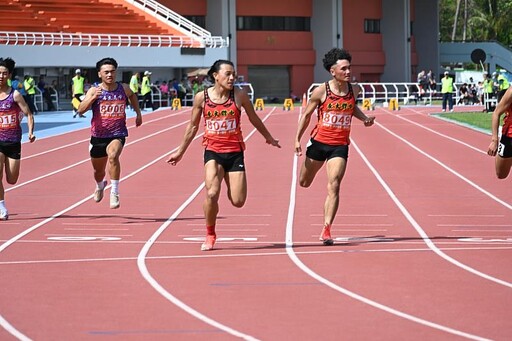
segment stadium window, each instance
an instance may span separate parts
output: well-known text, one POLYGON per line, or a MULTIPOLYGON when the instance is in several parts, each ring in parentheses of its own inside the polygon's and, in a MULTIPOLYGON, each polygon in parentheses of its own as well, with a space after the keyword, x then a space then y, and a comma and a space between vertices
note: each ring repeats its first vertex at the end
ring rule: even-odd
POLYGON ((364 22, 364 32, 367 33, 380 33, 380 20, 378 19, 365 19, 364 22))
POLYGON ((310 31, 310 17, 293 17, 271 16, 239 16, 237 19, 237 30, 244 31, 252 30, 253 31, 310 31))
POLYGON ((204 29, 205 27, 206 29, 206 21, 205 16, 184 16, 185 18, 186 19, 190 21, 204 29))

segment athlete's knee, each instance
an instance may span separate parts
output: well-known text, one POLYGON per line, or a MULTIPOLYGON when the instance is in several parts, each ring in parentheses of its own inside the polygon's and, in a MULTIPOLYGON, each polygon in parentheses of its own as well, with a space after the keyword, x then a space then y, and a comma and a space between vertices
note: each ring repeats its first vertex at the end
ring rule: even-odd
POLYGON ((242 208, 245 204, 246 201, 245 198, 238 198, 236 199, 231 199, 231 202, 234 207, 238 208, 242 208))
POLYGON ((340 190, 340 182, 338 181, 329 181, 327 187, 328 193, 331 195, 338 195, 338 194, 340 190))
POLYGON ((16 177, 6 177, 6 181, 8 184, 13 185, 17 183, 18 179, 17 175, 16 177))
POLYGON ((502 179, 506 179, 508 177, 509 173, 509 171, 505 172, 497 172, 496 174, 497 178, 501 180, 502 179))

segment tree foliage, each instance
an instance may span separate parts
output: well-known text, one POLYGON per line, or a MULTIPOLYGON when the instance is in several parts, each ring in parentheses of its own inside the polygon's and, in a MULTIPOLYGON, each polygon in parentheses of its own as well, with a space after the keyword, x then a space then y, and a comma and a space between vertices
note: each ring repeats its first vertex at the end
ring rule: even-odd
POLYGON ((510 22, 510 18, 512 18, 512 0, 440 0, 439 5, 439 31, 441 41, 487 41, 492 40, 497 41, 507 46, 512 46, 512 32, 510 22))

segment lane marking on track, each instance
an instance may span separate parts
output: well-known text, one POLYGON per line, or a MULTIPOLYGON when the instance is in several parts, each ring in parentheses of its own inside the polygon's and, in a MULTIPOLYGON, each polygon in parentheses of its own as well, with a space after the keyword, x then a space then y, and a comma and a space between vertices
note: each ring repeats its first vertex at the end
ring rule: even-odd
MULTIPOLYGON (((487 155, 487 153, 482 150, 462 141, 434 130, 424 126, 420 124, 406 118, 401 115, 391 115, 393 116, 415 125, 430 132, 445 138, 454 142, 458 143, 467 147, 479 153, 487 155)), ((387 113, 391 114, 390 112, 386 111, 387 113)))
MULTIPOLYGON (((78 144, 90 141, 90 136, 89 138, 81 140, 71 143, 54 148, 46 150, 42 152, 25 156, 20 159, 24 160, 47 154, 67 148, 78 144)), ((158 118, 149 120, 149 121, 143 123, 146 124, 152 123, 157 121, 175 116, 178 116, 179 114, 187 112, 188 110, 179 113, 175 113, 158 118)), ((130 129, 137 127, 134 125, 132 125, 127 127, 130 129)), ((83 128, 79 130, 84 130, 89 128, 83 128)))
MULTIPOLYGON (((392 200, 406 218, 422 238, 426 245, 434 251, 438 255, 452 264, 478 276, 504 286, 512 288, 512 283, 502 280, 479 271, 449 256, 441 251, 429 237, 419 224, 396 196, 394 193, 363 153, 356 143, 354 141, 353 145, 363 160, 392 200)), ((379 125, 382 128, 411 146, 413 146, 411 143, 393 133, 386 128, 379 125)), ((423 154, 428 155, 415 146, 413 147, 423 154)), ((495 198, 493 195, 482 189, 480 189, 491 196, 491 198, 495 198)), ((436 162, 445 167, 445 165, 436 160, 436 162)), ((446 167, 446 169, 452 172, 451 168, 446 167)), ((474 185, 478 190, 481 187, 474 185)), ((503 201, 496 198, 499 203, 503 201)), ((468 183, 473 184, 468 179, 468 183)))
MULTIPOLYGON (((145 259, 152 260, 196 259, 201 258, 207 259, 216 258, 232 258, 280 256, 289 256, 285 250, 281 252, 236 253, 210 254, 206 255, 185 255, 163 256, 149 256, 145 259)), ((35 260, 6 261, 0 262, 0 265, 20 265, 41 264, 95 262, 128 261, 132 261, 137 260, 137 257, 111 257, 109 258, 89 258, 67 259, 57 259, 35 260)), ((352 250, 348 249, 344 250, 301 251, 296 251, 296 255, 339 254, 348 253, 352 254, 357 253, 415 253, 419 252, 423 253, 432 252, 427 248, 410 248, 398 249, 394 248, 392 249, 382 249, 352 250)), ((489 246, 485 247, 472 247, 444 248, 445 251, 459 251, 463 252, 468 251, 508 251, 512 250, 512 246, 489 246)), ((173 244, 191 244, 190 242, 186 243, 178 242, 173 242, 173 244)), ((297 245, 306 244, 297 242, 293 245, 297 245)), ((268 242, 263 243, 253 243, 255 244, 268 244, 268 242)))
MULTIPOLYGON (((170 216, 166 222, 161 225, 144 245, 137 258, 137 262, 140 272, 144 278, 155 290, 172 303, 186 312, 200 320, 231 335, 248 340, 257 340, 254 337, 243 333, 219 322, 209 317, 194 309, 170 293, 156 280, 151 275, 146 265, 146 258, 151 247, 160 236, 192 201, 197 197, 204 187, 204 182, 202 182, 186 201, 170 216)), ((275 111, 276 107, 275 107, 262 119, 263 123, 275 111)), ((243 141, 247 141, 256 131, 254 128, 243 141)))
POLYGON ((512 227, 512 225, 510 224, 437 224, 437 226, 442 227, 512 227))
POLYGON ((379 123, 376 123, 376 125, 393 136, 400 140, 407 145, 429 159, 437 164, 449 172, 465 182, 477 190, 512 211, 512 205, 505 202, 494 195, 488 191, 479 186, 475 183, 465 177, 445 164, 421 149, 404 138, 395 133, 379 123))
MULTIPOLYGON (((464 332, 422 319, 412 315, 403 312, 369 299, 345 288, 339 286, 314 272, 303 263, 299 258, 293 247, 293 225, 295 206, 297 175, 297 170, 298 156, 295 154, 292 169, 292 178, 288 213, 286 227, 286 237, 285 242, 287 255, 301 270, 318 281, 335 290, 343 294, 376 308, 413 322, 452 334, 475 340, 488 340, 482 337, 464 332)), ((355 144, 352 139, 352 144, 355 144)), ((361 155, 363 154, 358 150, 361 155)))
MULTIPOLYGON (((70 211, 88 201, 92 199, 93 195, 91 195, 58 212, 38 223, 18 234, 0 245, 0 253, 14 243, 30 233, 52 221, 58 217, 70 211)), ((0 314, 0 326, 12 335, 24 340, 31 340, 15 328, 0 314)), ((119 180, 122 182, 141 172, 145 169, 160 161, 173 152, 174 150, 164 154, 122 178, 119 180)), ((189 122, 185 121, 179 124, 150 135, 132 142, 140 141, 160 133, 160 132, 172 129, 189 122)), ((201 133, 194 138, 194 140, 202 136, 201 133)), ((108 185, 106 188, 110 187, 112 185, 108 185)))
MULTIPOLYGON (((386 214, 336 214, 336 217, 387 217, 390 215, 386 214)), ((311 217, 323 217, 323 214, 310 214, 311 217)))
POLYGON ((501 214, 428 214, 429 217, 475 217, 492 218, 496 217, 497 218, 505 217, 505 215, 501 214))
MULTIPOLYGON (((41 176, 37 177, 15 185, 4 190, 7 192, 21 187, 29 184, 46 178, 70 169, 87 162, 90 162, 90 158, 88 158, 51 172, 41 176)), ((125 146, 126 147, 139 142, 158 135, 166 131, 174 129, 188 123, 188 120, 180 123, 148 135, 143 137, 126 143, 125 146)), ((111 183, 105 187, 107 189, 111 187, 111 183)))

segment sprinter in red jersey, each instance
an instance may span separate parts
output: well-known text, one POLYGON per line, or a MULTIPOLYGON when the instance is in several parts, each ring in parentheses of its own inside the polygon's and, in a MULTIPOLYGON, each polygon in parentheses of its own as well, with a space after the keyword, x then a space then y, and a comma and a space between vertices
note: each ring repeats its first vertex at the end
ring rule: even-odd
POLYGON ((491 142, 488 149, 488 155, 496 157, 495 162, 495 168, 497 179, 504 179, 509 175, 512 165, 512 91, 512 87, 509 87, 499 102, 494 111, 492 117, 492 129, 491 142), (500 119, 503 114, 505 114, 500 139, 498 137, 500 119))
POLYGON ((375 117, 366 115, 358 108, 356 101, 359 91, 359 87, 350 85, 351 73, 351 55, 344 49, 332 48, 324 57, 323 61, 324 67, 331 75, 332 79, 320 85, 313 91, 308 103, 299 121, 295 144, 295 151, 298 156, 302 156, 301 139, 310 123, 312 115, 316 110, 318 121, 312 132, 307 145, 306 157, 300 172, 299 181, 300 187, 309 187, 325 162, 328 178, 328 192, 324 207, 324 226, 321 233, 320 238, 324 245, 334 245, 330 230, 339 205, 339 195, 340 185, 346 169, 350 139, 351 119, 355 117, 364 122, 365 127, 373 125, 375 117))
POLYGON ((268 144, 280 148, 279 141, 274 139, 256 113, 251 101, 245 91, 234 86, 236 75, 233 63, 227 60, 217 60, 209 70, 208 75, 215 84, 195 95, 191 117, 182 142, 177 151, 170 156, 167 162, 175 166, 182 158, 197 132, 202 116, 204 120, 204 133, 203 144, 205 148, 204 156, 206 197, 203 206, 206 222, 207 233, 205 242, 201 245, 201 250, 206 251, 212 250, 216 239, 215 225, 219 209, 218 204, 222 180, 226 183, 228 197, 234 207, 241 207, 245 204, 247 193, 247 185, 244 161, 244 152, 245 146, 240 125, 241 115, 241 108, 244 108, 250 122, 263 136, 268 144))

